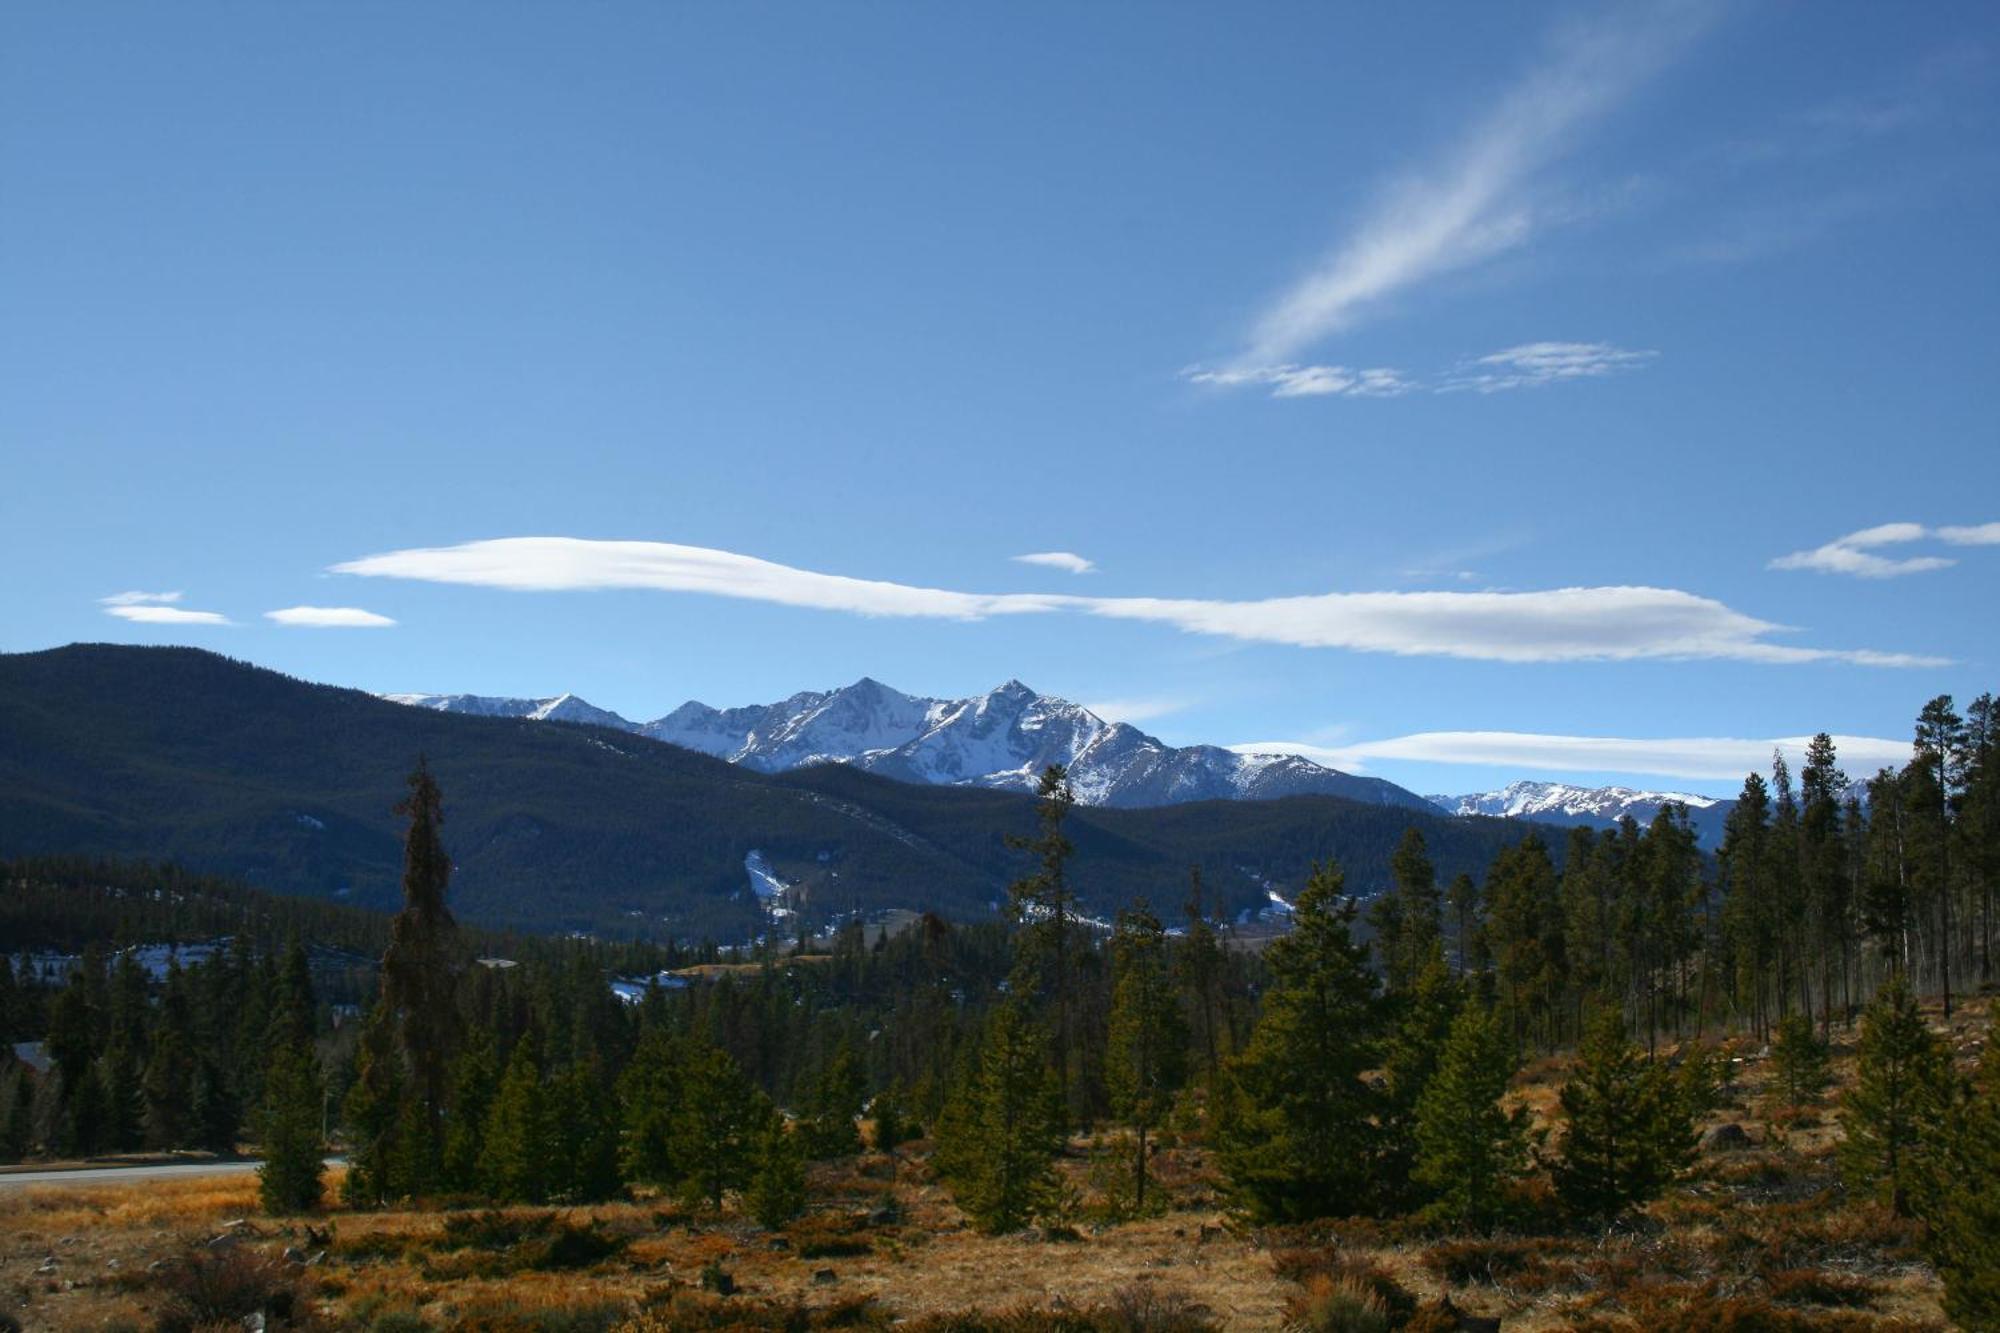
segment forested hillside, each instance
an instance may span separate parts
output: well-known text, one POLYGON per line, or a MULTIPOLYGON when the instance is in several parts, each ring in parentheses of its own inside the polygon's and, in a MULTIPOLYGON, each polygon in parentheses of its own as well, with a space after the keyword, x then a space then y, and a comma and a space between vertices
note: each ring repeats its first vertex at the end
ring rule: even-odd
MULTIPOLYGON (((311 684, 198 650, 81 645, 40 653, 0 656, 0 856, 97 855, 164 860, 276 890, 387 908, 395 903, 399 850, 393 809, 402 775, 425 754, 449 793, 445 841, 458 869, 456 908, 470 922, 608 934, 743 938, 761 926, 743 864, 754 849, 799 890, 809 919, 892 907, 931 908, 960 919, 988 916, 1025 863, 1006 840, 1033 827, 1029 797, 904 784, 836 767, 764 776, 683 749, 607 730, 453 715, 403 707, 354 690, 311 684)), ((1190 864, 1201 864, 1217 903, 1230 914, 1269 906, 1263 882, 1296 887, 1315 858, 1338 857, 1364 895, 1388 884, 1388 855, 1406 828, 1419 826, 1446 872, 1475 871, 1527 830, 1497 821, 1463 820, 1318 796, 1274 802, 1213 802, 1156 810, 1078 810, 1076 885, 1087 908, 1106 917, 1137 893, 1173 894, 1190 864)))

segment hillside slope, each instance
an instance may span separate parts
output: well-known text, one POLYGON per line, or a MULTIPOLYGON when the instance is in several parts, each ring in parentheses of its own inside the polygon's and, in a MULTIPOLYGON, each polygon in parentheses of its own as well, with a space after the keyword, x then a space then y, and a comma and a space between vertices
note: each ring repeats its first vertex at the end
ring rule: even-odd
MULTIPOLYGON (((443 783, 456 908, 471 921, 612 934, 741 937, 761 921, 744 864, 752 852, 793 887, 810 915, 908 905, 965 917, 987 914, 1026 864, 1005 838, 1033 830, 1032 801, 1012 793, 905 784, 838 766, 764 776, 704 755, 601 728, 457 715, 389 703, 359 691, 308 683, 195 649, 82 645, 0 657, 0 856, 76 853, 169 859, 273 889, 387 907, 398 895, 401 780, 423 754, 443 783)), ((1187 866, 1202 865, 1212 890, 1231 913, 1265 903, 1264 881, 1295 886, 1315 857, 1338 857, 1362 893, 1385 883, 1388 852, 1410 823, 1424 829, 1442 874, 1477 870, 1526 827, 1315 797, 1269 802, 1217 801, 1146 810, 1079 809, 1073 822, 1076 880, 1091 910, 1105 913, 1140 892, 1169 912, 1182 900, 1187 866)))

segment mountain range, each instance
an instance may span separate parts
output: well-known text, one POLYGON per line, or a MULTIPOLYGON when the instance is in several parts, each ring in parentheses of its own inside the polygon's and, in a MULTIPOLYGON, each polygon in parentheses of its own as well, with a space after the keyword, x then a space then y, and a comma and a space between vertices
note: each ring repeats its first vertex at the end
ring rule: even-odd
POLYGON ((838 762, 905 782, 1031 792, 1049 764, 1065 765, 1080 803, 1115 808, 1137 808, 1221 799, 1263 800, 1302 795, 1328 795, 1373 804, 1428 811, 1433 803, 1386 780, 1349 774, 1288 754, 1242 754, 1214 745, 1171 746, 1125 723, 1107 722, 1082 705, 1038 692, 1013 679, 983 694, 955 700, 911 696, 866 677, 839 689, 798 693, 777 703, 720 709, 691 701, 652 721, 634 722, 568 694, 538 700, 461 694, 390 694, 390 701, 443 712, 605 726, 697 751, 767 774, 838 762))
MULTIPOLYGON (((272 890, 387 908, 399 901, 403 779, 424 755, 443 788, 454 911, 483 924, 542 930, 736 940, 763 929, 771 898, 814 922, 894 907, 929 909, 959 920, 987 919, 1033 862, 1008 839, 1035 830, 1035 802, 1023 792, 896 781, 850 764, 821 764, 768 773, 596 722, 550 726, 529 717, 405 707, 356 690, 306 682, 196 649, 75 644, 41 652, 0 655, 0 859, 58 855, 170 861, 272 890)), ((1434 808, 1301 794, 1277 800, 1206 800, 1143 808, 1080 806, 1069 819, 1073 881, 1089 913, 1105 918, 1141 894, 1170 917, 1184 898, 1190 866, 1201 868, 1212 904, 1234 917, 1262 911, 1302 883, 1315 860, 1337 859, 1351 891, 1365 896, 1389 884, 1388 860, 1408 827, 1422 831, 1440 875, 1476 874, 1533 826, 1509 820, 1453 818, 1434 808)), ((544 718, 580 715, 558 702, 544 718)))
POLYGON ((1679 792, 1641 791, 1619 786, 1589 788, 1556 782, 1523 780, 1494 791, 1461 795, 1433 795, 1426 799, 1449 815, 1464 816, 1478 815, 1527 820, 1558 825, 1610 828, 1629 816, 1643 826, 1648 824, 1667 803, 1683 805, 1702 845, 1712 848, 1719 844, 1726 819, 1735 801, 1679 792))

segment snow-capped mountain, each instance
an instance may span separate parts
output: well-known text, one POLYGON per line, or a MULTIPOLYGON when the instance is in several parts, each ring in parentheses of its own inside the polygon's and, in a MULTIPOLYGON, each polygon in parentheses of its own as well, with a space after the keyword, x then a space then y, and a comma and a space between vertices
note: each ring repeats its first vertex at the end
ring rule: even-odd
POLYGON ((1292 755, 1240 754, 1215 746, 1172 747, 1126 724, 1108 722, 1083 707, 1010 681, 984 694, 956 700, 913 697, 867 678, 836 690, 800 693, 774 704, 723 709, 692 701, 650 722, 635 723, 569 695, 548 699, 501 699, 468 695, 399 694, 383 696, 398 703, 467 714, 587 723, 610 727, 706 753, 768 773, 826 761, 846 763, 902 781, 1031 791, 1049 763, 1066 766, 1080 801, 1104 806, 1155 806, 1210 799, 1267 799, 1313 793, 1428 811, 1432 803, 1387 781, 1346 774, 1292 755))
POLYGON ((1642 825, 1649 824, 1662 806, 1673 802, 1685 806, 1703 845, 1715 846, 1733 801, 1688 793, 1638 790, 1620 786, 1589 788, 1557 782, 1522 780, 1495 791, 1454 796, 1434 795, 1427 799, 1448 814, 1528 819, 1546 823, 1609 828, 1628 815, 1642 825))

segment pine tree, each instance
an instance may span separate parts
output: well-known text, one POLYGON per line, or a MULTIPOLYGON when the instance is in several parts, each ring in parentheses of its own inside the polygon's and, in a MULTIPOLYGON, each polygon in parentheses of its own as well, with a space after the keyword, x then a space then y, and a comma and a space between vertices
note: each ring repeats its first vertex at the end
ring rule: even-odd
POLYGON ((6 1109, 4 1118, 0 1118, 0 1160, 15 1162, 24 1160, 32 1149, 33 1129, 33 1085, 25 1067, 17 1067, 7 1081, 7 1094, 4 1103, 6 1109))
POLYGON ((747 1202, 752 1215, 764 1228, 776 1230, 801 1214, 806 1202, 806 1163, 804 1150, 797 1134, 788 1129, 782 1116, 772 1114, 758 1142, 757 1164, 749 1186, 747 1202))
POLYGON ((682 1101, 681 1046, 665 1028, 656 1026, 644 1032, 633 1058, 619 1079, 618 1094, 621 1121, 619 1157, 620 1173, 626 1181, 670 1189, 686 1174, 674 1151, 675 1128, 682 1101))
POLYGON ((1382 1013, 1365 947, 1353 941, 1354 903, 1343 896, 1342 872, 1331 863, 1316 867, 1295 905, 1292 932, 1270 944, 1265 956, 1272 976, 1262 1015, 1245 1049, 1229 1063, 1232 1109, 1217 1129, 1223 1166, 1244 1206, 1259 1220, 1294 1221, 1347 1214, 1368 1206, 1379 1192, 1375 1172, 1382 1097, 1362 1076, 1376 1066, 1382 1013))
POLYGON ((1187 1031, 1168 971, 1164 929, 1143 898, 1120 913, 1114 938, 1115 986, 1109 1025, 1106 1073, 1114 1112, 1134 1128, 1137 1140, 1134 1155, 1134 1206, 1142 1212, 1146 1206, 1148 1134, 1164 1118, 1183 1076, 1187 1031))
POLYGON ((1414 984, 1417 976, 1441 947, 1441 908, 1434 867, 1420 831, 1413 825, 1407 828, 1389 863, 1394 887, 1376 900, 1369 917, 1377 932, 1377 952, 1390 992, 1406 990, 1414 984))
POLYGON ((193 1015, 186 977, 175 962, 170 964, 148 1060, 142 1078, 144 1137, 149 1146, 165 1149, 189 1146, 197 1140, 194 1093, 197 1062, 194 1053, 193 1015))
POLYGON ((1897 1216, 1909 1216, 1917 1147, 1937 1125, 1949 1067, 1941 1041, 1931 1033, 1908 986, 1898 977, 1886 985, 1863 1015, 1855 1083, 1842 1098, 1840 1117, 1845 1136, 1839 1151, 1842 1173, 1851 1188, 1886 1200, 1897 1216))
POLYGON ((1665 1065, 1647 1061, 1627 1037, 1615 1010, 1605 1010, 1593 1024, 1580 1051, 1578 1067, 1559 1093, 1565 1127, 1553 1173, 1558 1194, 1575 1215, 1594 1219, 1609 1218, 1657 1196, 1691 1160, 1696 1138, 1685 1097, 1665 1065))
POLYGON ((1795 1012, 1780 1020, 1772 1048, 1772 1062, 1776 1084, 1786 1104, 1796 1107, 1815 1101, 1825 1091, 1830 1079, 1828 1046, 1817 1034, 1811 1020, 1803 1012, 1795 1012))
POLYGON ((1382 1063, 1383 1104, 1379 1112, 1380 1142, 1376 1178, 1384 1204, 1407 1204, 1418 1147, 1416 1129, 1419 1100, 1435 1074, 1458 1013, 1464 1004, 1462 983, 1452 975, 1434 941, 1430 961, 1415 978, 1407 993, 1390 997, 1395 1023, 1385 1042, 1382 1063))
POLYGON ((320 1204, 323 1192, 322 1088, 317 1062, 310 1047, 287 1043, 274 1044, 263 1082, 264 1099, 258 1126, 264 1160, 258 1169, 260 1202, 265 1211, 282 1215, 310 1211, 320 1204))
POLYGON ((401 1060, 394 1044, 394 1016, 387 1005, 378 1001, 371 1009, 364 1024, 355 1057, 356 1075, 343 1101, 342 1114, 349 1141, 348 1170, 342 1187, 344 1202, 353 1207, 376 1206, 391 1197, 391 1175, 396 1152, 396 1133, 405 1085, 401 1060))
POLYGON ((1964 1329, 2000 1329, 2000 1026, 1990 1029, 1980 1067, 1966 1095, 1944 1127, 1942 1151, 1936 1169, 1938 1185, 1933 1205, 1927 1211, 1930 1225, 1927 1249, 1945 1288, 1944 1311, 1964 1329))
POLYGON ((865 1099, 863 1076, 851 1044, 843 1038, 820 1073, 808 1103, 808 1116, 801 1126, 802 1146, 811 1158, 820 1160, 852 1155, 860 1151, 861 1144, 856 1122, 865 1099))
POLYGON ((1222 1042, 1220 1029, 1222 1025, 1220 985, 1224 960, 1223 950, 1213 922, 1209 919, 1200 867, 1190 867, 1190 892, 1184 908, 1186 923, 1183 938, 1175 954, 1175 970, 1188 998, 1187 1010, 1193 1021, 1196 1043, 1202 1059, 1202 1078, 1211 1087, 1220 1073, 1222 1042))
POLYGON ((940 1126, 939 1135, 948 1141, 945 1158, 956 1203, 986 1231, 994 1234, 1017 1230, 1041 1212, 1053 1197, 1053 1162, 1063 1143, 1059 1085, 1051 1077, 1049 1040, 1023 1010, 1019 1000, 1011 1000, 998 1007, 990 1018, 978 1072, 940 1126))
POLYGON ((1067 862, 1074 849, 1063 827, 1076 798, 1063 766, 1052 764, 1043 773, 1038 786, 1038 835, 1032 839, 1009 839, 1009 844, 1032 853, 1038 859, 1035 873, 1009 886, 1009 907, 1019 929, 1013 987, 1020 996, 1048 993, 1054 1009, 1051 1048, 1060 1106, 1066 1119, 1071 1113, 1072 1041, 1072 998, 1071 953, 1075 897, 1067 878, 1067 862))
POLYGON ((1436 1071, 1426 1085, 1416 1107, 1414 1179, 1431 1193, 1426 1214, 1454 1226, 1489 1227, 1503 1219, 1509 1186, 1525 1171, 1528 1154, 1528 1115, 1522 1108, 1507 1113, 1500 1103, 1515 1068, 1512 1045, 1489 1009, 1468 1003, 1454 1020, 1436 1071))
POLYGON ((443 1152, 442 1183, 448 1191, 471 1192, 479 1189, 479 1162, 483 1150, 485 1124, 498 1090, 500 1075, 490 1037, 483 1028, 476 1029, 455 1061, 443 1152))
POLYGON ((498 1203, 541 1203, 547 1199, 550 1187, 549 1147, 553 1132, 533 1037, 524 1037, 515 1047, 488 1114, 478 1172, 486 1193, 498 1203))
POLYGON ((873 1122, 873 1147, 880 1152, 889 1153, 905 1141, 920 1136, 919 1128, 905 1119, 905 1098, 896 1088, 890 1088, 878 1093, 869 1105, 869 1112, 873 1122))
POLYGON ((550 1158, 551 1196, 572 1203, 594 1203, 613 1197, 619 1188, 617 1127, 600 1079, 592 1064, 573 1063, 556 1075, 549 1089, 551 1131, 550 1158))
POLYGON ((687 1051, 681 1094, 670 1151, 682 1172, 682 1194, 691 1203, 705 1203, 720 1211, 726 1191, 744 1189, 755 1165, 758 1138, 771 1112, 767 1099, 751 1085, 729 1054, 713 1044, 701 1043, 687 1051))
POLYGON ((452 863, 441 842, 442 792, 422 759, 408 780, 409 794, 395 809, 408 817, 402 885, 404 906, 391 923, 391 939, 382 961, 381 1004, 388 1010, 405 1077, 404 1096, 418 1101, 429 1141, 441 1145, 451 1069, 458 1034, 453 949, 456 923, 445 901, 452 863))

